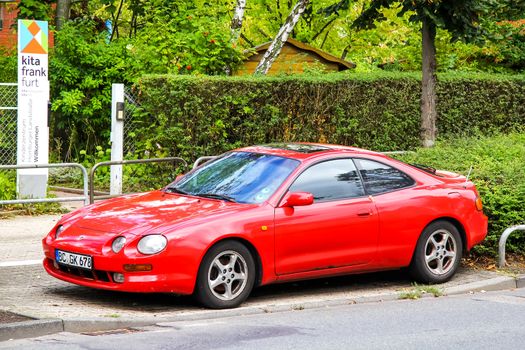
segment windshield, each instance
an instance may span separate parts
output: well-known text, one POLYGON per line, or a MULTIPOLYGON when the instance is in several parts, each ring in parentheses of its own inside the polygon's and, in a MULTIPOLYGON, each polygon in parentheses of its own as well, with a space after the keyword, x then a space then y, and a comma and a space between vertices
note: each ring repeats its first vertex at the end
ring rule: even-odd
POLYGON ((213 198, 242 203, 260 203, 268 199, 299 164, 297 160, 272 155, 243 152, 231 152, 215 160, 209 162, 185 176, 175 184, 169 186, 166 190, 170 192, 213 198))

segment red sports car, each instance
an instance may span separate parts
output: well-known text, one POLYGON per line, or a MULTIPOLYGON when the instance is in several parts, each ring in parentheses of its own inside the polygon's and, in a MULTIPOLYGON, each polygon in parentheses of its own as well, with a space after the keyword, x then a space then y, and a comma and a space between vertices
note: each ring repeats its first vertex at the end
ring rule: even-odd
POLYGON ((406 164, 379 153, 350 147, 314 144, 269 144, 230 151, 202 165, 161 190, 124 196, 87 206, 64 216, 43 240, 44 266, 48 274, 65 281, 89 287, 128 292, 163 292, 194 295, 204 305, 213 308, 237 307, 247 298, 253 287, 278 282, 408 267, 415 279, 425 283, 439 283, 449 280, 458 268, 462 254, 484 239, 487 232, 487 218, 482 211, 482 204, 474 184, 461 175, 406 164))

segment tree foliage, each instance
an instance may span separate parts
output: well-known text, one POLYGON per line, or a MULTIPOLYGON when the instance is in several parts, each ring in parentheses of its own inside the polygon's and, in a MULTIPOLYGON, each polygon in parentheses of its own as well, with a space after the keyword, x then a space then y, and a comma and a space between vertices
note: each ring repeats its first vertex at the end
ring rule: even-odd
MULTIPOLYGON (((224 75, 240 63, 245 52, 254 46, 273 39, 297 1, 289 0, 248 0, 238 42, 232 42, 231 25, 237 0, 192 0, 81 0, 72 2, 68 21, 55 35, 55 47, 50 53, 53 113, 53 134, 62 156, 78 156, 78 151, 94 149, 94 145, 107 143, 109 90, 111 82, 133 83, 143 74, 152 73, 224 75)), ((354 72, 383 71, 413 71, 421 69, 421 24, 413 17, 420 15, 417 10, 407 8, 412 3, 416 6, 428 5, 440 14, 443 6, 457 6, 461 3, 442 0, 389 2, 390 8, 376 7, 377 16, 387 20, 373 22, 373 28, 356 28, 355 20, 371 14, 367 6, 382 3, 369 0, 317 0, 311 2, 290 34, 294 38, 358 64, 354 72)), ((446 18, 437 26, 435 43, 437 49, 438 71, 462 70, 467 71, 500 71, 511 72, 525 69, 525 41, 521 18, 523 18, 523 0, 484 0, 478 3, 492 6, 490 14, 478 19, 481 28, 487 35, 485 44, 481 47, 458 40, 468 38, 468 26, 458 32, 462 35, 445 30, 454 21, 446 18)), ((50 20, 52 30, 57 0, 40 1, 32 0, 20 0, 18 17, 50 20)), ((0 58, 0 76, 5 81, 16 80, 16 52, 3 52, 0 58)), ((460 16, 473 18, 468 11, 460 16)))
POLYGON ((52 4, 56 4, 56 0, 45 0, 41 1, 37 0, 21 0, 17 6, 19 19, 34 19, 50 21, 53 17, 53 13, 52 4))
POLYGON ((199 7, 185 1, 176 2, 158 0, 144 7, 147 20, 131 45, 136 67, 141 70, 151 73, 163 73, 167 72, 184 74, 197 73, 212 75, 225 74, 226 67, 232 69, 242 61, 242 53, 235 43, 230 43, 230 23, 220 19, 224 16, 215 6, 205 4, 199 7))
MULTIPOLYGON (((418 34, 421 28, 416 19, 421 14, 414 10, 428 3, 444 21, 438 22, 436 38, 438 60, 437 71, 457 70, 482 71, 510 71, 523 69, 523 29, 516 26, 525 16, 525 0, 495 0, 467 1, 469 10, 458 16, 448 16, 456 6, 463 6, 464 1, 424 0, 413 1, 327 0, 317 0, 311 2, 292 32, 291 37, 357 63, 357 71, 367 71, 384 69, 409 71, 421 69, 421 46, 418 34), (469 25, 460 30, 447 31, 457 22, 466 18, 476 18, 474 11, 478 8, 488 9, 486 14, 478 18, 479 28, 484 34, 485 43, 481 46, 463 43, 477 31, 469 25), (371 17, 384 20, 373 20, 371 26, 355 26, 371 17), (386 3, 390 4, 388 8, 380 7, 386 3)), ((153 24, 183 11, 194 12, 194 17, 200 21, 203 14, 206 18, 209 32, 227 38, 237 1, 229 0, 217 0, 212 3, 206 0, 181 1, 147 0, 83 0, 72 2, 70 20, 80 18, 93 20, 98 23, 99 30, 108 32, 110 40, 134 37, 140 35, 145 38, 152 38, 159 35, 165 40, 171 40, 177 29, 170 26, 171 32, 163 36, 161 25, 155 34, 153 24), (108 19, 111 23, 111 30, 104 25, 108 19)), ((247 2, 237 50, 241 51, 273 39, 291 11, 295 1, 281 0, 252 0, 247 2)), ((21 0, 19 17, 52 20, 53 6, 58 0, 38 1, 34 0, 21 0)), ((206 43, 202 40, 196 40, 193 44, 206 43)))
POLYGON ((438 28, 444 29, 451 33, 451 41, 464 40, 462 41, 471 42, 479 40, 483 31, 479 24, 481 15, 489 10, 491 0, 465 0, 461 1, 447 0, 405 0, 401 1, 387 0, 372 0, 370 4, 354 23, 354 28, 370 28, 374 26, 377 21, 384 21, 386 18, 380 9, 400 5, 400 17, 406 13, 411 13, 408 21, 419 23, 427 19, 438 28))

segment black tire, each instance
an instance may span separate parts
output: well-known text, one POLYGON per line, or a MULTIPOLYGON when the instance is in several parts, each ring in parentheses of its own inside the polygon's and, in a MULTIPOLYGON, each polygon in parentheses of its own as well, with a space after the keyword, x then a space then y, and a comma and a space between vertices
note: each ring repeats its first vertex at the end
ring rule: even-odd
POLYGON ((451 279, 457 271, 461 261, 463 249, 463 243, 458 230, 451 222, 440 220, 432 223, 425 228, 418 240, 409 270, 413 278, 419 282, 426 283, 443 283, 451 279))
POLYGON ((199 302, 206 307, 215 309, 234 308, 242 304, 248 297, 254 285, 256 272, 254 258, 246 246, 239 242, 229 240, 220 242, 215 245, 207 252, 202 261, 199 269, 194 296, 199 302), (212 286, 213 282, 217 282, 217 286, 212 286))

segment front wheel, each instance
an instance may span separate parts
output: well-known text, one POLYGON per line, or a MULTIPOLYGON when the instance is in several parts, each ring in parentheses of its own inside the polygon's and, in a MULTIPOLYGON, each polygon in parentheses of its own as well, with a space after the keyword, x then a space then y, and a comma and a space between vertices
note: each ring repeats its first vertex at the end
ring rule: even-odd
POLYGON ((231 308, 237 307, 246 300, 253 287, 255 279, 255 265, 254 260, 249 250, 242 244, 236 241, 225 241, 219 243, 211 248, 205 256, 199 269, 195 294, 197 300, 205 306, 216 309, 231 308))
POLYGON ((417 280, 424 283, 442 283, 451 279, 458 269, 461 260, 463 248, 460 235, 456 227, 449 222, 440 220, 429 225, 422 233, 418 241, 412 262, 410 266, 410 271, 413 277, 417 280))

